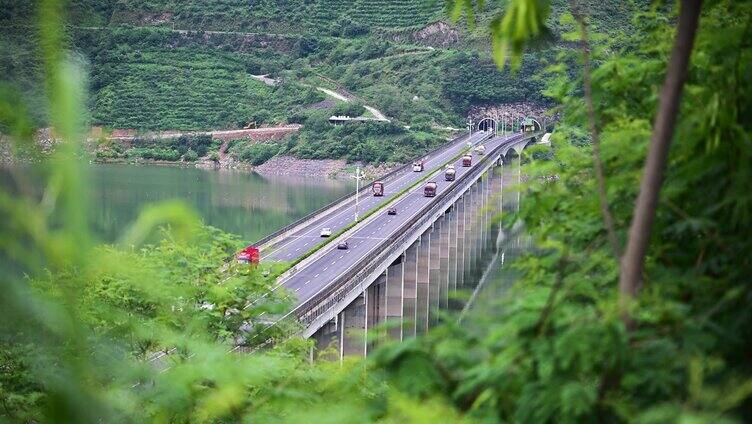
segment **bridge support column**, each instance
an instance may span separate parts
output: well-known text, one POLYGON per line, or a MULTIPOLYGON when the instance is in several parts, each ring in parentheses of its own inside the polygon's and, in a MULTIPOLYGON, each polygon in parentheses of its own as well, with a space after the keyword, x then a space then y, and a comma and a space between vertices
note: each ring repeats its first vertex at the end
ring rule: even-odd
POLYGON ((385 322, 387 325, 387 333, 390 340, 402 340, 403 294, 403 276, 404 270, 402 256, 396 262, 388 267, 386 273, 386 291, 385 295, 386 301, 386 313, 385 322))
POLYGON ((420 243, 417 250, 417 268, 416 291, 416 334, 422 334, 428 330, 429 304, 429 275, 430 253, 430 234, 431 230, 429 229, 420 236, 420 243))
POLYGON ((366 290, 366 336, 367 340, 366 345, 366 353, 377 346, 383 338, 383 330, 380 326, 385 320, 385 308, 386 300, 385 296, 386 280, 386 272, 378 277, 376 281, 366 290))
POLYGON ((453 305, 452 298, 457 288, 458 253, 458 242, 457 223, 458 219, 457 204, 454 204, 451 209, 448 215, 449 221, 447 226, 449 231, 448 256, 448 290, 449 304, 453 305))
POLYGON ((441 229, 442 221, 440 217, 432 226, 430 237, 429 281, 429 325, 437 322, 441 287, 440 270, 441 229))
POLYGON ((464 289, 472 289, 472 285, 475 268, 475 221, 476 217, 475 208, 476 197, 475 192, 476 185, 474 184, 468 191, 465 204, 465 246, 464 250, 465 254, 464 263, 465 263, 464 284, 464 289))
POLYGON ((340 334, 338 330, 339 326, 339 316, 331 320, 314 333, 312 337, 315 342, 314 354, 312 355, 313 359, 323 359, 331 361, 337 360, 341 357, 340 340, 340 334))
POLYGON ((457 263, 456 282, 456 287, 459 291, 464 288, 466 264, 465 260, 466 240, 466 230, 465 226, 466 220, 465 205, 467 197, 467 193, 459 199, 455 205, 457 209, 457 244, 456 259, 457 263))
POLYGON ((451 219, 451 214, 447 213, 441 217, 442 222, 440 229, 439 267, 439 308, 444 309, 448 308, 449 280, 449 250, 451 219))
POLYGON ((416 333, 417 309, 417 274, 418 248, 419 242, 417 241, 406 250, 404 257, 403 310, 403 339, 415 337, 416 333))
POLYGON ((489 171, 486 171, 481 177, 479 181, 480 184, 479 189, 479 205, 480 203, 478 220, 479 226, 479 255, 482 264, 485 254, 485 246, 486 232, 485 223, 486 201, 486 193, 489 171))
POLYGON ((339 328, 341 333, 340 344, 341 359, 345 356, 365 356, 366 352, 366 299, 366 294, 362 293, 349 305, 340 313, 339 324, 339 328))
POLYGON ((478 217, 478 240, 477 238, 479 264, 481 266, 478 279, 482 274, 483 270, 481 268, 484 268, 487 256, 486 242, 487 234, 486 218, 487 210, 487 189, 489 178, 488 172, 485 172, 480 181, 481 183, 479 189, 479 203, 480 205, 478 217))

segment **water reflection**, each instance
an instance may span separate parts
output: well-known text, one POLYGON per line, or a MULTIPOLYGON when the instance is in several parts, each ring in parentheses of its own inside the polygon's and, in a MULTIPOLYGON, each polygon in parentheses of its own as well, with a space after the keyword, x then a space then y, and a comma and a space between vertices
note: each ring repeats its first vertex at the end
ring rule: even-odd
POLYGON ((252 241, 260 238, 353 190, 354 186, 351 182, 331 179, 283 176, 266 177, 258 174, 228 170, 222 171, 160 166, 139 166, 119 164, 92 164, 89 169, 90 185, 90 218, 94 232, 106 241, 115 240, 125 227, 135 219, 143 206, 150 203, 173 199, 179 199, 194 207, 206 223, 232 233, 239 234, 246 240, 252 241))

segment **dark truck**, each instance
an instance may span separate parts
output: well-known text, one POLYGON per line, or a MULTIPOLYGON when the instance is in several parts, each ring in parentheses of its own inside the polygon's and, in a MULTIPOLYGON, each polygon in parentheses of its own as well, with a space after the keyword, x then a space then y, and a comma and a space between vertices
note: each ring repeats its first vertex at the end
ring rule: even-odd
POLYGON ((424 188, 424 196, 427 197, 433 197, 436 195, 437 187, 437 183, 432 181, 427 183, 426 184, 424 188))
POLYGON ((380 181, 374 181, 372 187, 372 191, 373 189, 374 196, 383 196, 384 194, 384 183, 380 181))
POLYGON ((453 181, 455 180, 456 172, 454 165, 450 165, 446 168, 445 173, 445 180, 448 181, 453 181))

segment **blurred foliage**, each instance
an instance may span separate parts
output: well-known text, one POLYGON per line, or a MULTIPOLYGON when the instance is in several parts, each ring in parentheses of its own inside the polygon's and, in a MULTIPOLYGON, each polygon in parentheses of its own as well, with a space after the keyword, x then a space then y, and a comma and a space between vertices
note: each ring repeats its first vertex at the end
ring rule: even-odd
MULTIPOLYGON (((83 131, 85 73, 63 36, 61 4, 53 0, 40 2, 38 29, 46 110, 63 142, 28 171, 43 181, 41 194, 31 188, 25 173, 13 172, 0 188, 0 282, 0 419, 12 422, 542 422, 747 422, 752 420, 752 325, 751 196, 752 149, 749 118, 752 114, 751 2, 717 1, 704 9, 649 255, 644 288, 633 312, 636 328, 627 333, 617 313, 617 262, 610 254, 599 213, 578 70, 566 65, 576 63, 577 51, 565 51, 548 71, 546 94, 557 102, 562 119, 552 140, 552 153, 525 167, 530 181, 519 216, 540 248, 514 263, 520 278, 493 313, 473 314, 474 326, 461 326, 450 319, 426 336, 378 348, 366 361, 308 364, 309 342, 289 338, 274 349, 249 355, 227 354, 233 341, 250 345, 271 338, 281 340, 291 329, 266 329, 264 314, 281 313, 285 298, 268 294, 279 268, 268 272, 233 263, 232 254, 241 246, 235 237, 201 226, 194 214, 177 202, 148 207, 116 246, 97 245, 87 233, 84 168, 77 164, 83 131), (164 349, 172 352, 155 363, 143 361, 164 349)), ((635 33, 615 41, 594 37, 593 86, 601 129, 609 198, 622 239, 626 235, 666 59, 672 41, 671 14, 655 11, 635 16, 635 33)), ((380 124, 336 127, 333 132, 347 141, 344 148, 314 134, 322 116, 303 116, 312 133, 301 133, 294 148, 304 155, 324 155, 319 148, 359 158, 394 154, 393 145, 380 149, 379 141, 406 136, 400 127, 380 124)), ((21 95, 23 88, 0 86, 0 129, 13 136, 14 149, 33 149, 31 105, 40 100, 21 95)), ((572 21, 565 17, 559 24, 565 32, 572 21)))

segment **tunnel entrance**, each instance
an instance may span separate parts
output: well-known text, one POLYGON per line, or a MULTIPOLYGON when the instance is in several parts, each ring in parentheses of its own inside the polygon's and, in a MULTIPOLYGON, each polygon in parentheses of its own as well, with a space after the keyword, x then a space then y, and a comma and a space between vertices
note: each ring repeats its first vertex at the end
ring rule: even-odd
POLYGON ((497 129, 497 122, 495 119, 491 118, 483 118, 477 125, 477 129, 481 131, 490 131, 495 132, 497 129))

